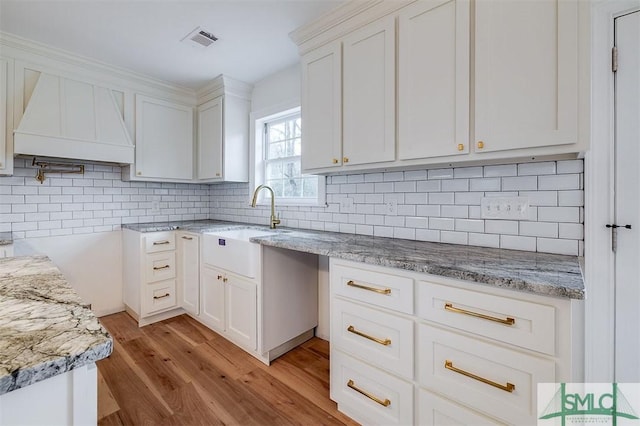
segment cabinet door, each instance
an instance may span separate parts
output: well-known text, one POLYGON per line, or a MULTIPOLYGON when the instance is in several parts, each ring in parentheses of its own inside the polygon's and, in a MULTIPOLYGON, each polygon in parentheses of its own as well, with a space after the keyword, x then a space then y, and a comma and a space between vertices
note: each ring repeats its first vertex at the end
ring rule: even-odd
POLYGON ((205 324, 217 331, 221 332, 225 332, 225 291, 224 274, 221 272, 212 268, 204 267, 201 273, 201 313, 200 317, 205 324))
POLYGON ((399 131, 398 148, 400 160, 446 156, 468 153, 469 127, 469 0, 440 0, 436 1, 420 1, 402 9, 399 18, 398 109, 399 131))
POLYGON ((338 41, 306 54, 301 58, 302 76, 301 111, 302 120, 304 124, 302 141, 301 164, 304 171, 322 168, 340 166, 342 162, 342 112, 341 45, 338 41))
POLYGON ((395 16, 388 16, 348 35, 344 40, 343 99, 343 163, 347 165, 365 164, 395 160, 395 16))
POLYGON ((190 107, 148 97, 136 95, 136 131, 135 168, 137 177, 177 179, 193 179, 193 109, 190 107))
POLYGON ((257 293, 255 284, 241 279, 234 276, 227 276, 226 301, 226 329, 228 337, 240 346, 250 350, 256 350, 257 336, 257 327, 256 323, 257 319, 257 293))
POLYGON ((199 269, 199 238, 192 234, 181 234, 178 238, 178 278, 179 294, 181 295, 180 304, 186 311, 194 315, 198 315, 200 310, 199 307, 200 284, 199 269))
POLYGON ((578 2, 574 0, 521 1, 520 2, 481 0, 476 2, 475 75, 475 151, 480 152, 569 144, 577 143, 578 97, 578 2))
POLYGON ((210 101, 198 107, 198 144, 197 175, 198 179, 222 179, 223 167, 223 153, 222 149, 223 139, 223 95, 210 101))

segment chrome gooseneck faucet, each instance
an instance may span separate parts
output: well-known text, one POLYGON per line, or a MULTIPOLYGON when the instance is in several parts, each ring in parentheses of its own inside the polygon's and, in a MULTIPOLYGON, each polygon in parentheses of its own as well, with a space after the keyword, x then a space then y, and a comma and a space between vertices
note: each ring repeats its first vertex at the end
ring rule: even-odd
POLYGON ((275 212, 275 196, 274 192, 271 187, 266 185, 262 184, 255 189, 252 200, 251 207, 256 207, 257 200, 258 194, 261 189, 266 189, 270 191, 271 195, 271 206, 270 227, 271 229, 275 229, 277 224, 280 224, 281 220, 276 217, 275 212))

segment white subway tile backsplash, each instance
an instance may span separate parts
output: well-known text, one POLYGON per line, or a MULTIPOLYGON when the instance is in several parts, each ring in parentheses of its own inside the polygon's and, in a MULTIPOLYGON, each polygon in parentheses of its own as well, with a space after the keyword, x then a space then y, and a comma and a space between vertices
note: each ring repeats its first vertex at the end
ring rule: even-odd
POLYGON ((576 190, 581 189, 581 185, 580 174, 566 174, 562 175, 538 176, 538 186, 540 190, 576 190))
POLYGON ((552 175, 556 173, 556 162, 540 162, 538 163, 528 163, 518 164, 518 176, 525 176, 552 175))
POLYGON ((434 179, 450 179, 454 178, 453 169, 448 168, 450 169, 432 169, 428 170, 428 178, 429 180, 434 179))
POLYGON ((442 243, 456 244, 467 245, 468 243, 468 235, 466 232, 448 231, 441 231, 440 235, 440 239, 442 243))
POLYGON ((502 177, 502 191, 513 191, 534 190, 538 190, 537 176, 520 176, 516 177, 502 177))
POLYGON ((558 223, 544 222, 532 222, 522 221, 519 225, 519 234, 525 236, 547 237, 550 238, 558 238, 558 223))
POLYGON ((501 191, 501 178, 475 178, 470 180, 470 191, 501 191))
MULTIPOLYGON (((326 180, 327 206, 276 206, 284 226, 439 242, 540 251, 582 253, 584 195, 582 190, 583 160, 546 162, 367 173, 329 176, 326 180), (480 199, 484 196, 525 196, 529 198, 528 221, 482 220, 480 212, 480 199), (341 199, 353 198, 354 208, 340 211, 341 199), (393 201, 397 207, 395 214, 389 215, 386 203, 393 201)), ((16 159, 15 177, 0 177, 0 230, 9 229, 16 238, 118 230, 121 224, 172 220, 219 219, 264 224, 268 223, 268 206, 248 207, 251 190, 247 184, 231 183, 211 185, 166 183, 122 182, 120 167, 105 165, 87 165, 85 176, 50 175, 42 186, 33 179, 33 170, 27 167, 24 159, 16 159), (152 212, 153 201, 160 201, 160 212, 152 212)))
POLYGON ((546 238, 537 238, 537 246, 538 250, 543 252, 550 253, 578 256, 578 241, 576 240, 557 239, 557 238, 552 239, 546 238))
POLYGON ((544 222, 558 222, 581 223, 580 212, 580 207, 538 207, 538 220, 544 222))
POLYGON ((530 251, 536 251, 536 238, 534 237, 517 236, 507 235, 500 235, 500 248, 504 248, 508 249, 530 251))
POLYGON ((494 177, 513 176, 517 176, 518 172, 516 164, 512 164, 508 165, 502 165, 488 166, 484 166, 484 177, 494 177))

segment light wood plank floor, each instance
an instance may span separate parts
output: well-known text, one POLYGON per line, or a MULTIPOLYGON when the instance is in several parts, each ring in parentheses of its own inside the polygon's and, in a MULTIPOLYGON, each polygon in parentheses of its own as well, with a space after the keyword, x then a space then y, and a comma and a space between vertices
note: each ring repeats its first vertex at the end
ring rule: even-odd
POLYGON ((355 425, 356 423, 337 411, 336 404, 329 399, 329 342, 314 338, 276 360, 268 367, 191 318, 184 315, 141 328, 126 312, 100 318, 101 322, 114 338, 114 351, 110 357, 97 363, 99 372, 98 399, 99 425, 286 425, 290 424, 311 425, 355 425))

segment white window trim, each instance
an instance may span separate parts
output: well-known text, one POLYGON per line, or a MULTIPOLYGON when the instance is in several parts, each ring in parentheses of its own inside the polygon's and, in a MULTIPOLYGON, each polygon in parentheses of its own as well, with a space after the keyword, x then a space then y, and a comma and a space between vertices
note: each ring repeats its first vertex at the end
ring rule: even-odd
MULTIPOLYGON (((249 183, 250 189, 249 202, 251 202, 253 192, 257 186, 263 183, 263 178, 264 174, 262 160, 262 154, 263 144, 256 142, 262 141, 264 123, 280 116, 288 115, 296 112, 300 110, 300 104, 299 100, 291 100, 261 110, 250 113, 250 170, 249 183)), ((318 175, 318 195, 317 200, 298 200, 287 198, 280 198, 276 197, 276 206, 326 206, 326 177, 318 175)), ((257 205, 270 205, 270 199, 266 194, 267 191, 260 192, 257 205)), ((304 123, 303 125, 303 141, 304 139, 304 123)))

